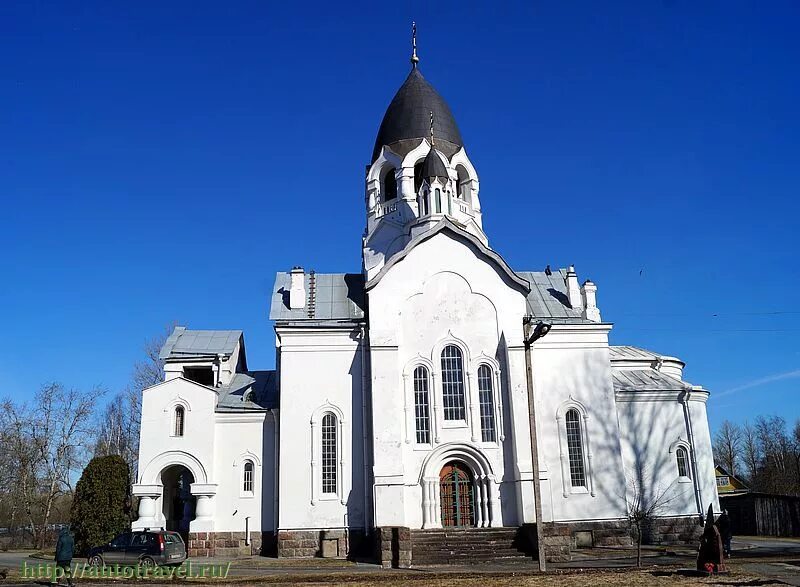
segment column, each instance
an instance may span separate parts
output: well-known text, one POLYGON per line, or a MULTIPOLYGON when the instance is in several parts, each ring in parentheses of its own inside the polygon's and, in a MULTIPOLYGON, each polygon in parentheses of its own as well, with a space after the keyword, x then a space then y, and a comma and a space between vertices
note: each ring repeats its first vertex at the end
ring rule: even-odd
POLYGON ((489 512, 490 489, 489 484, 489 480, 487 477, 483 477, 480 482, 481 496, 481 504, 483 519, 482 527, 491 527, 491 518, 489 512))
POLYGON ((206 484, 194 483, 190 485, 191 493, 196 499, 195 519, 190 522, 190 532, 206 532, 214 530, 214 521, 215 511, 213 499, 216 493, 217 488, 217 484, 206 484))
POLYGON ((472 371, 467 371, 467 378, 466 382, 468 386, 466 399, 467 399, 469 403, 468 408, 470 416, 470 428, 472 436, 472 442, 476 443, 480 441, 481 437, 480 425, 479 406, 474 378, 472 371))
POLYGON ((493 476, 488 476, 486 482, 487 486, 488 504, 488 512, 490 520, 489 526, 493 528, 502 526, 502 522, 499 505, 500 501, 499 492, 499 487, 493 476))
POLYGON ((139 497, 138 518, 132 525, 132 529, 155 528, 162 526, 158 516, 157 505, 157 501, 162 495, 163 485, 142 485, 136 484, 132 486, 132 495, 139 497))
POLYGON ((479 528, 483 526, 484 521, 482 501, 483 503, 483 497, 481 489, 482 481, 478 476, 472 481, 472 489, 474 497, 474 508, 475 526, 479 528))

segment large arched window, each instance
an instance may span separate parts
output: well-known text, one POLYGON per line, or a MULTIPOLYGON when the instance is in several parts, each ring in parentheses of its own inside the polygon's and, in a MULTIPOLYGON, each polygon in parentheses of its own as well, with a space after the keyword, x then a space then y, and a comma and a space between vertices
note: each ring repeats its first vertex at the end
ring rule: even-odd
POLYGON ((393 200, 397 197, 397 184, 396 180, 395 169, 390 166, 384 177, 383 184, 383 201, 386 202, 393 200))
POLYGON ((441 355, 442 387, 444 414, 444 420, 466 420, 465 405, 465 395, 462 351, 456 345, 448 345, 443 350, 441 355))
POLYGON ((324 415, 322 419, 321 430, 321 453, 322 469, 321 474, 322 494, 337 494, 337 419, 335 415, 329 412, 324 415))
POLYGON ((678 447, 676 451, 676 456, 677 468, 679 477, 684 477, 689 478, 690 474, 689 459, 687 450, 683 447, 678 447))
POLYGON ((419 366, 414 369, 413 377, 415 408, 416 440, 417 444, 430 444, 430 417, 429 394, 429 383, 428 370, 423 366, 419 366))
POLYGON ((572 487, 586 487, 586 480, 584 464, 583 443, 580 420, 580 413, 575 409, 571 409, 567 411, 565 418, 568 454, 571 483, 572 487))
POLYGON ((483 442, 496 442, 496 435, 492 375, 492 370, 487 364, 481 364, 478 370, 478 379, 479 402, 480 414, 481 434, 483 442))
POLYGON ((253 493, 254 489, 254 463, 250 460, 246 460, 244 464, 243 473, 243 481, 242 488, 243 492, 248 493, 253 493))
POLYGON ((183 406, 177 406, 174 411, 174 423, 173 436, 184 436, 185 420, 185 410, 183 406))

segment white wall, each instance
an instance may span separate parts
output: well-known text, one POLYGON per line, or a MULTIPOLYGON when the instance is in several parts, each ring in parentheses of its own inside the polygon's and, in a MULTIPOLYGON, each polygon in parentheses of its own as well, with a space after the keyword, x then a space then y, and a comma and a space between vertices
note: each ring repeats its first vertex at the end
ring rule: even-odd
MULTIPOLYGON (((509 415, 522 417, 523 410, 511 411, 508 406, 508 342, 520 344, 525 303, 523 294, 508 283, 495 264, 476 254, 474 248, 447 230, 419 244, 394 266, 368 294, 370 325, 371 370, 376 522, 377 526, 399 525, 420 528, 423 523, 420 482, 424 464, 437 448, 451 446, 476 447, 485 458, 496 482, 497 524, 517 525, 517 467, 513 461, 514 426, 508 421, 509 415), (441 392, 441 349, 452 342, 465 351, 467 423, 444 422, 441 392), (419 364, 425 364, 433 373, 432 446, 417 445, 414 436, 413 368, 419 364), (495 408, 498 413, 502 403, 503 429, 497 416, 498 438, 496 442, 481 442, 476 372, 482 362, 499 370, 495 391, 495 408), (510 491, 501 490, 500 484, 510 485, 510 491), (511 501, 510 508, 503 500, 511 501)), ((526 431, 526 421, 519 426, 526 431)))
POLYGON ((609 360, 607 336, 611 326, 601 324, 567 325, 556 324, 547 335, 535 343, 532 356, 537 406, 537 427, 539 435, 539 452, 542 471, 543 515, 545 520, 619 519, 625 515, 625 487, 622 475, 622 460, 609 360), (586 487, 573 487, 571 482, 566 437, 565 415, 569 408, 576 408, 581 415, 586 487))
POLYGON ((360 348, 360 330, 351 326, 336 328, 295 328, 278 326, 276 330, 279 339, 281 408, 280 413, 279 514, 278 529, 365 527, 362 403, 362 354, 360 348), (339 495, 322 495, 320 485, 320 437, 319 421, 327 410, 336 413, 343 425, 341 429, 340 475, 341 489, 339 495), (311 422, 316 413, 318 420, 313 435, 311 422))
POLYGON ((666 516, 696 515, 707 508, 710 502, 714 504, 715 510, 719 508, 716 493, 713 460, 705 410, 706 392, 698 393, 689 402, 694 443, 691 447, 691 436, 681 398, 682 392, 655 392, 638 391, 618 393, 617 400, 625 464, 630 492, 635 487, 645 486, 644 492, 652 497, 663 496, 659 514, 666 516), (689 477, 679 477, 677 465, 676 452, 678 446, 684 446, 695 461, 689 477))
POLYGON ((215 480, 218 484, 216 498, 215 530, 244 532, 248 525, 245 519, 249 517, 249 528, 253 532, 274 530, 273 516, 274 476, 274 425, 273 416, 264 412, 244 413, 224 413, 216 413, 215 480), (254 462, 254 489, 251 494, 243 492, 243 471, 245 459, 254 462))

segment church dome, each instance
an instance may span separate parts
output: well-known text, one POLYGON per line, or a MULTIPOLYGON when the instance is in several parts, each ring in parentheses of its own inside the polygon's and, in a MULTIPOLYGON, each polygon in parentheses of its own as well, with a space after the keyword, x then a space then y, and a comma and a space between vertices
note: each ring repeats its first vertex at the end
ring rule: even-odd
POLYGON ((423 162, 421 170, 421 177, 425 179, 440 178, 445 182, 449 177, 447 170, 440 156, 437 154, 436 149, 431 148, 423 162))
POLYGON ((373 151, 372 162, 376 160, 383 146, 388 146, 399 155, 404 156, 419 144, 420 140, 429 137, 431 112, 434 119, 434 134, 438 148, 449 157, 456 153, 464 144, 457 125, 448 105, 432 85, 425 80, 418 68, 414 67, 403 84, 395 95, 387 109, 380 126, 373 151))

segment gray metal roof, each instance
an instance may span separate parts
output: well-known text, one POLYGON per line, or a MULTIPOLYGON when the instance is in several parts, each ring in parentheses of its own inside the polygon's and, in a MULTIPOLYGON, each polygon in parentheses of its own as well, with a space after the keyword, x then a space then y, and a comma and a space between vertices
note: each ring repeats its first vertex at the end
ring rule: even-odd
POLYGON ((587 323, 591 322, 582 317, 582 310, 571 307, 565 284, 566 269, 559 269, 548 276, 544 271, 538 272, 525 271, 515 272, 521 277, 529 282, 531 289, 527 296, 526 306, 528 314, 538 318, 559 319, 569 322, 587 323))
POLYGON ((276 321, 320 320, 335 321, 358 321, 363 320, 365 313, 364 279, 362 274, 351 274, 335 273, 329 274, 309 272, 304 274, 306 297, 305 307, 298 309, 289 309, 290 274, 286 272, 277 272, 271 300, 270 319, 276 321))
POLYGON ((449 176, 446 168, 440 156, 437 154, 435 149, 431 148, 423 162, 421 170, 421 177, 426 179, 437 178, 442 178, 446 180, 449 176))
POLYGON ((687 384, 653 369, 628 369, 624 370, 614 369, 612 372, 614 391, 681 391, 687 388, 687 384))
POLYGON ((620 346, 609 346, 611 360, 653 360, 657 359, 662 355, 638 347, 622 345, 620 346))
POLYGON ((218 394, 217 409, 223 411, 259 410, 270 409, 278 407, 278 399, 276 370, 268 371, 253 371, 246 374, 237 372, 229 385, 217 388, 218 394), (245 399, 245 395, 252 391, 252 395, 245 399))
POLYGON ((229 355, 233 352, 242 335, 242 330, 187 330, 186 327, 177 326, 165 342, 159 354, 160 359, 177 358, 191 356, 206 356, 222 354, 229 355))
POLYGON ((393 151, 402 156, 419 144, 419 139, 430 137, 430 117, 433 112, 434 124, 434 132, 437 148, 450 157, 463 146, 463 141, 458 127, 447 103, 422 75, 415 66, 397 92, 386 110, 377 135, 372 156, 372 163, 376 160, 383 146, 392 146, 393 151))

